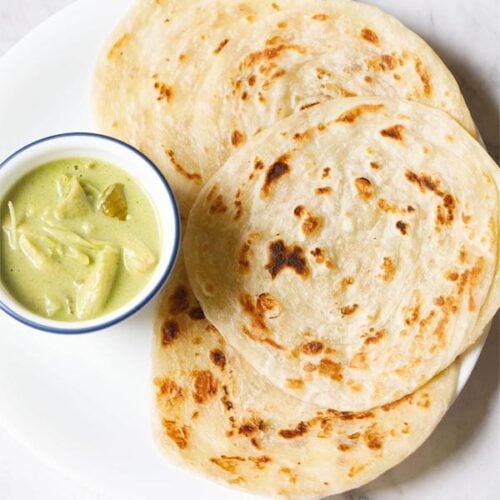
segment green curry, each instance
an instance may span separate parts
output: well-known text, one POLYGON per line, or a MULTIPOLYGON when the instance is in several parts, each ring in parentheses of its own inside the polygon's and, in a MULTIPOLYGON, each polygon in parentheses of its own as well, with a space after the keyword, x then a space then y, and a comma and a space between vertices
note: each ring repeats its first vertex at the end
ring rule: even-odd
POLYGON ((159 249, 158 226, 154 210, 148 197, 126 172, 105 162, 87 158, 67 158, 42 165, 26 175, 13 186, 2 201, 0 214, 2 229, 0 260, 0 274, 2 282, 16 300, 35 313, 58 320, 69 321, 91 319, 115 310, 137 295, 148 281, 157 264, 159 249))

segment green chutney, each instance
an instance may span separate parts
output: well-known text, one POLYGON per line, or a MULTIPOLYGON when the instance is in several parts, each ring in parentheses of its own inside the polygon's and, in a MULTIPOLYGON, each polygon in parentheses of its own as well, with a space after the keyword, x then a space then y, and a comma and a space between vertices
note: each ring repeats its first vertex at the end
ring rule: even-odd
POLYGON ((149 197, 128 173, 106 162, 90 158, 65 158, 39 166, 20 179, 7 193, 1 201, 0 221, 2 229, 0 255, 0 278, 4 286, 16 300, 34 313, 56 320, 75 321, 90 319, 106 314, 120 307, 135 297, 148 282, 157 265, 160 250, 158 221, 149 197))

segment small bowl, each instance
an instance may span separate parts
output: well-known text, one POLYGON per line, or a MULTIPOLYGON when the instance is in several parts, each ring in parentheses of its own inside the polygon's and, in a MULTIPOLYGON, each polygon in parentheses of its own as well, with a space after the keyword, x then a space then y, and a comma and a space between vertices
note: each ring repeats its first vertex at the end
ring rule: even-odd
POLYGON ((99 159, 110 163, 127 172, 148 195, 155 211, 159 227, 160 237, 160 257, 156 268, 148 282, 136 297, 114 311, 93 319, 81 321, 60 321, 49 319, 32 312, 13 298, 0 280, 0 308, 15 319, 27 325, 43 331, 64 334, 75 334, 91 332, 112 326, 132 315, 147 303, 157 292, 170 274, 178 253, 180 237, 180 220, 175 198, 169 185, 157 167, 145 156, 130 145, 109 136, 83 132, 61 134, 43 138, 28 144, 11 155, 0 164, 0 201, 17 181, 31 170, 47 162, 70 157, 87 157, 99 159))

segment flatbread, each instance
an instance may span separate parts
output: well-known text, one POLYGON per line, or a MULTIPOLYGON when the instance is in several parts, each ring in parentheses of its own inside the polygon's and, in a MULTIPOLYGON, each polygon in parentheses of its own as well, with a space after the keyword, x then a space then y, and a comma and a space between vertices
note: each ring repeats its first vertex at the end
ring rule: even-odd
POLYGON ((155 389, 155 432, 162 449, 169 459, 215 480, 249 492, 298 498, 315 497, 338 493, 364 484, 398 463, 419 447, 432 431, 446 411, 455 394, 457 367, 453 365, 415 394, 381 408, 362 413, 344 413, 303 403, 279 390, 260 375, 232 348, 206 319, 190 289, 181 260, 164 293, 155 329, 153 370, 155 389))
POLYGON ((444 112, 415 103, 378 98, 348 98, 324 103, 298 113, 265 130, 235 154, 203 188, 191 212, 184 242, 184 253, 191 285, 209 320, 250 363, 277 386, 303 400, 345 411, 363 411, 398 399, 418 388, 446 367, 475 340, 500 305, 500 290, 498 278, 499 169, 480 145, 444 112))
POLYGON ((100 56, 96 66, 93 93, 94 109, 99 129, 135 145, 160 166, 175 191, 182 213, 186 214, 203 182, 218 169, 229 156, 261 129, 294 112, 330 98, 360 95, 380 95, 407 98, 441 108, 449 113, 472 133, 474 126, 456 81, 439 58, 426 43, 391 16, 371 6, 345 0, 231 0, 165 1, 141 0, 117 28, 100 56))

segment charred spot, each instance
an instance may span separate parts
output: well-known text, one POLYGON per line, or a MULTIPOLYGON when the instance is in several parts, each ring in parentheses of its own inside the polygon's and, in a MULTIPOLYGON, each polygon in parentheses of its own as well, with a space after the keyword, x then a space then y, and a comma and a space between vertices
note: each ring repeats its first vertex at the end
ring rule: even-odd
POLYGON ((309 212, 306 218, 303 222, 301 227, 304 234, 306 235, 310 235, 317 231, 320 227, 322 222, 321 218, 310 213, 309 212))
POLYGON ((374 188, 370 180, 364 177, 357 177, 354 182, 357 193, 360 198, 366 201, 372 197, 374 192, 374 188))
POLYGON ((195 377, 194 381, 194 385, 193 398, 196 403, 203 404, 208 401, 216 395, 218 388, 218 384, 217 379, 213 376, 211 372, 207 370, 202 371, 194 372, 195 377))
POLYGON ((330 173, 330 167, 324 167, 322 173, 322 179, 329 177, 330 173))
POLYGON ((316 102, 309 103, 304 105, 300 107, 300 110, 308 109, 309 108, 317 105, 321 102, 318 101, 314 101, 316 102))
POLYGON ((370 167, 375 170, 381 169, 380 168, 380 164, 378 162, 374 161, 373 161, 371 162, 370 163, 370 167))
POLYGON ((346 316, 351 315, 355 313, 359 306, 358 304, 353 304, 351 305, 343 306, 340 310, 342 316, 346 316))
POLYGON ((229 39, 225 38, 227 39, 222 40, 219 44, 213 51, 214 54, 219 54, 227 44, 229 41, 229 39))
POLYGON ((439 188, 440 181, 425 174, 419 175, 412 171, 408 170, 405 172, 405 176, 408 181, 417 185, 422 193, 429 191, 434 192, 437 196, 442 196, 443 192, 439 188))
POLYGON ((250 75, 249 79, 248 77, 248 82, 249 86, 254 86, 256 82, 256 76, 254 75, 250 75))
POLYGON ((321 358, 318 368, 320 374, 328 377, 335 381, 339 382, 343 380, 342 369, 341 364, 333 361, 327 358, 321 358))
MULTIPOLYGON (((371 411, 358 412, 340 411, 333 409, 328 409, 327 413, 341 420, 347 421, 360 420, 371 418, 374 416, 373 412, 371 411)), ((349 436, 347 436, 351 439, 357 439, 360 437, 360 433, 356 433, 349 436)))
POLYGON ((172 420, 163 419, 162 424, 166 434, 180 449, 186 449, 188 445, 190 430, 188 426, 177 426, 176 422, 172 420))
POLYGON ((261 189, 262 195, 267 196, 272 185, 277 182, 277 180, 290 171, 290 168, 288 164, 282 161, 277 161, 270 166, 266 174, 265 180, 261 189))
POLYGON ((407 206, 407 210, 410 214, 411 213, 415 211, 415 208, 413 206, 409 205, 407 206))
POLYGON ((205 319, 205 316, 203 311, 201 307, 194 307, 189 311, 189 315, 192 320, 201 320, 205 319))
POLYGON ((403 141, 403 138, 402 133, 404 129, 404 126, 399 124, 394 125, 394 126, 381 130, 380 133, 383 137, 385 137, 398 141, 403 141))
POLYGON ((225 365, 226 363, 226 359, 225 355, 222 350, 218 349, 215 349, 210 352, 210 358, 212 362, 222 370, 224 370, 225 365))
POLYGON ((300 421, 295 428, 291 429, 283 429, 278 431, 279 435, 286 439, 290 439, 295 438, 301 436, 307 432, 308 428, 306 423, 302 421, 300 421))
POLYGON ((305 207, 303 205, 299 205, 295 207, 294 211, 294 215, 298 217, 301 217, 304 211, 305 207))
POLYGON ((277 240, 269 244, 269 260, 265 267, 269 272, 273 279, 284 269, 288 267, 293 270, 299 275, 304 276, 308 275, 308 270, 303 249, 297 245, 287 247, 283 240, 277 240))
POLYGON ((337 117, 336 122, 340 122, 352 124, 360 117, 365 113, 369 112, 372 113, 379 111, 385 107, 383 104, 363 104, 355 107, 343 113, 337 117))
POLYGON ((245 68, 250 67, 262 61, 271 61, 279 57, 284 51, 294 51, 300 54, 306 54, 307 48, 294 44, 277 43, 281 40, 279 37, 274 37, 266 42, 266 48, 262 50, 251 53, 240 63, 239 70, 241 71, 245 68))
POLYGON ((188 172, 176 159, 174 151, 171 149, 164 149, 165 153, 168 155, 175 170, 181 175, 187 179, 196 183, 199 184, 201 183, 201 178, 200 174, 188 172))
POLYGON ((380 41, 378 35, 372 30, 368 28, 363 28, 361 31, 361 37, 365 40, 375 45, 379 45, 380 41))
POLYGON ((458 273, 454 271, 447 272, 445 276, 447 280, 452 281, 457 281, 459 277, 459 275, 458 273))
POLYGON ((321 353, 324 347, 322 343, 323 342, 316 341, 312 341, 302 345, 302 351, 304 354, 311 355, 315 355, 321 353))
POLYGON ((238 429, 238 433, 247 437, 249 437, 260 431, 264 431, 266 427, 264 421, 258 417, 254 417, 250 419, 243 422, 238 429))
POLYGON ((240 132, 238 130, 234 130, 231 135, 231 144, 236 147, 240 145, 244 140, 244 135, 240 132))
POLYGON ((383 72, 395 69, 397 66, 397 60, 392 56, 388 54, 384 54, 380 56, 375 56, 371 58, 367 61, 367 66, 371 71, 378 72, 382 71, 383 72))
POLYGON ((407 233, 408 228, 408 224, 400 220, 399 219, 396 223, 396 228, 404 235, 408 234, 407 233))
POLYGON ((173 89, 164 83, 163 83, 156 81, 154 85, 154 87, 158 92, 157 101, 165 100, 169 103, 173 97, 173 89))
POLYGON ((181 62, 185 60, 186 56, 186 55, 187 54, 181 53, 178 58, 179 62, 181 62))
POLYGON ((161 329, 161 342, 163 346, 169 345, 180 335, 180 331, 178 323, 172 320, 168 320, 164 322, 164 323, 161 329))
POLYGON ((244 91, 241 95, 241 99, 245 101, 246 100, 248 99, 249 95, 247 91, 244 91))
POLYGON ((320 195, 329 194, 332 190, 333 189, 329 186, 323 186, 315 189, 315 193, 318 195, 320 195))
POLYGON ((169 305, 168 309, 169 313, 175 315, 187 310, 189 306, 188 290, 185 286, 179 285, 175 290, 173 294, 168 298, 169 305))

